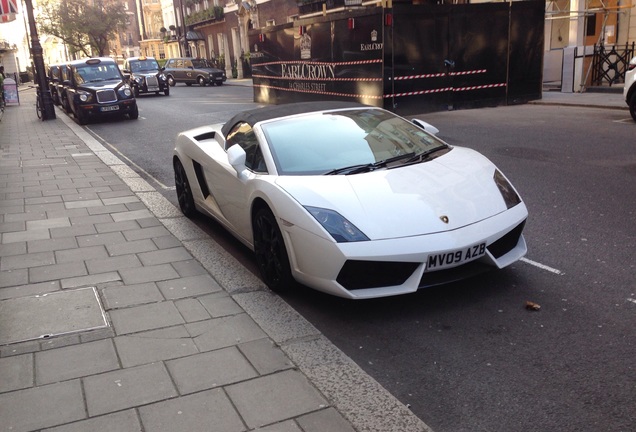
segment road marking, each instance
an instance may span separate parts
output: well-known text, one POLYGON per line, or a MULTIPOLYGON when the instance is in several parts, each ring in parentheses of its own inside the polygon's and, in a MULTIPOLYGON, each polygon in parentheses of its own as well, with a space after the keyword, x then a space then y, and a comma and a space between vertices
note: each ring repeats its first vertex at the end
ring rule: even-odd
POLYGON ((631 298, 627 298, 627 301, 631 302, 636 304, 636 299, 631 298))
POLYGON ((526 258, 522 258, 519 260, 539 268, 553 273, 559 275, 564 275, 565 273, 557 269, 555 269, 546 265, 533 261, 526 258))

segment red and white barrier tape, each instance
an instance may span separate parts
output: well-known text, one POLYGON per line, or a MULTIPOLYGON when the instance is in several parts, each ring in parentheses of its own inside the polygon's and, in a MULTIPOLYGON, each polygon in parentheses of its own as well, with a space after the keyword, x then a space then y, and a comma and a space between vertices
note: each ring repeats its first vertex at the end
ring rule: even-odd
POLYGON ((305 78, 301 77, 274 77, 262 75, 252 75, 253 78, 273 79, 280 80, 303 81, 301 80, 310 81, 331 81, 354 82, 367 82, 382 81, 382 78, 315 78, 309 77, 305 78))
POLYGON ((401 97, 448 92, 459 92, 495 88, 506 87, 506 83, 499 83, 497 84, 490 84, 478 86, 473 86, 456 88, 450 87, 417 91, 405 92, 393 94, 388 94, 381 96, 369 95, 353 94, 334 92, 330 92, 297 88, 286 88, 282 87, 256 84, 252 87, 266 88, 269 89, 305 93, 326 95, 333 96, 369 99, 375 99, 401 97))
POLYGON ((297 64, 320 65, 347 66, 350 65, 371 64, 376 63, 381 63, 384 61, 381 59, 374 59, 372 60, 366 60, 343 62, 316 62, 297 60, 299 61, 280 61, 270 62, 264 63, 252 64, 252 67, 263 66, 275 65, 282 64, 297 64))

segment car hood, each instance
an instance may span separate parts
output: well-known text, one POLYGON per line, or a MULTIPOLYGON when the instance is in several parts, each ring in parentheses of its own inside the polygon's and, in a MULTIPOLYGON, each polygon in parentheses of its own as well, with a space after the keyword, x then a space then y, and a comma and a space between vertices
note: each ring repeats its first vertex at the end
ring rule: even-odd
POLYGON ((82 84, 79 88, 89 90, 95 91, 102 90, 115 90, 122 85, 122 81, 118 80, 108 80, 106 81, 91 82, 82 84))
POLYGON ((155 70, 154 71, 150 71, 138 72, 134 73, 134 76, 137 77, 148 77, 155 76, 159 74, 159 71, 155 70))
POLYGON ((421 235, 456 229, 491 217, 508 209, 493 179, 496 168, 487 158, 470 149, 455 147, 452 151, 431 161, 389 169, 383 169, 361 174, 318 176, 281 176, 275 182, 303 205, 325 208, 337 211, 373 240, 421 235))

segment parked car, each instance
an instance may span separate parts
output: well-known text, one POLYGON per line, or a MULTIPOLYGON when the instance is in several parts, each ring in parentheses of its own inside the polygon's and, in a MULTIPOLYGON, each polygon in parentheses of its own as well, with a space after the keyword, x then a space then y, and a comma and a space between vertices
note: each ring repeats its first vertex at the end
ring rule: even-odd
POLYGON ((58 84, 61 88, 62 84, 60 78, 60 67, 64 67, 66 66, 54 65, 49 65, 47 72, 47 80, 52 100, 55 105, 61 105, 61 100, 59 96, 59 91, 58 84))
POLYGON ((110 58, 103 57, 72 61, 68 65, 68 76, 64 83, 64 91, 62 95, 62 104, 70 115, 72 112, 80 124, 86 124, 90 118, 117 115, 126 115, 131 119, 137 119, 139 114, 136 100, 130 85, 126 83, 118 65, 110 58))
POLYGON ((166 97, 170 94, 170 90, 167 78, 163 71, 154 57, 149 57, 142 56, 138 57, 131 57, 125 60, 123 67, 124 76, 131 87, 136 98, 143 93, 153 93, 158 94, 162 91, 166 97))
POLYGON ((628 65, 627 71, 625 75, 625 84, 623 93, 625 101, 629 107, 632 118, 636 121, 636 57, 634 56, 628 65))
POLYGON ((176 191, 181 212, 191 217, 199 211, 215 219, 254 252, 262 279, 273 290, 284 290, 294 286, 295 282, 341 297, 357 299, 380 297, 414 292, 420 288, 461 279, 489 269, 506 267, 524 256, 528 250, 522 231, 528 214, 525 204, 504 174, 489 160, 474 150, 449 145, 436 136, 437 129, 420 120, 410 121, 380 108, 345 102, 308 102, 267 107, 239 113, 226 123, 200 127, 178 134, 173 155, 176 191))
POLYGON ((201 86, 212 85, 221 85, 227 80, 225 71, 214 67, 213 63, 206 59, 196 58, 170 58, 166 63, 164 72, 168 79, 169 84, 173 86, 180 82, 190 86, 195 83, 201 86))

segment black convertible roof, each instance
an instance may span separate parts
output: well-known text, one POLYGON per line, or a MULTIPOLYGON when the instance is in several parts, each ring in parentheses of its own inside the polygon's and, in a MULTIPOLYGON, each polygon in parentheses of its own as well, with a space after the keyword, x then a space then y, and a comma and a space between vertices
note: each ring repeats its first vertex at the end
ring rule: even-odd
POLYGON ((245 111, 238 113, 225 123, 222 129, 223 136, 227 136, 232 127, 240 122, 245 122, 253 126, 258 122, 291 115, 335 109, 368 107, 366 105, 355 102, 331 101, 319 101, 315 102, 303 102, 269 106, 245 111))

